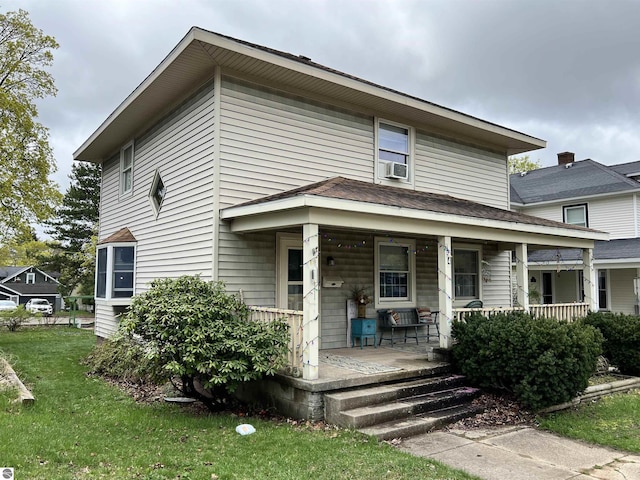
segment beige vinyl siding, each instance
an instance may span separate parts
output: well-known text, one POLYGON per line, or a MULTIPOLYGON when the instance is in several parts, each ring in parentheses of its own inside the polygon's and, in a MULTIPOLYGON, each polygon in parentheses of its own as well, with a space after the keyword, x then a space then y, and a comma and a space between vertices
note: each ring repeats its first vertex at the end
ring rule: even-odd
POLYGON ((484 306, 491 307, 509 307, 512 305, 511 288, 511 251, 499 251, 495 245, 488 244, 483 246, 483 262, 481 266, 482 299, 484 306))
POLYGON ((633 203, 633 196, 629 193, 628 195, 599 199, 593 199, 588 202, 588 207, 589 227, 595 229, 610 233, 610 239, 629 238, 635 236, 635 221, 633 203))
POLYGON ((496 207, 507 209, 509 205, 509 191, 507 169, 507 159, 505 154, 492 151, 475 146, 465 144, 446 138, 424 132, 418 130, 415 149, 415 186, 416 190, 445 194, 496 207))
POLYGON ((563 222, 563 211, 561 206, 555 204, 553 205, 546 205, 530 207, 526 207, 519 210, 521 213, 542 218, 559 222, 563 222))
POLYGON ((225 283, 228 292, 242 292, 245 302, 250 305, 259 306, 276 306, 276 232, 269 232, 240 235, 229 233, 227 224, 222 224, 220 228, 219 265, 219 279, 225 283))
POLYGON ((373 161, 374 151, 373 118, 300 98, 223 76, 221 110, 220 153, 221 159, 221 208, 266 195, 280 192, 336 176, 340 176, 367 181, 373 181, 373 161))
POLYGON ((635 307, 636 297, 634 293, 633 280, 636 275, 636 269, 610 269, 608 279, 609 283, 608 287, 610 303, 608 310, 619 313, 630 314, 635 314, 635 307))
MULTIPOLYGON (((338 348, 350 346, 346 336, 347 330, 346 303, 349 298, 350 290, 355 286, 365 286, 370 294, 374 293, 374 236, 364 232, 335 232, 321 231, 322 237, 320 245, 321 259, 320 273, 321 279, 326 276, 341 277, 344 282, 341 288, 320 288, 321 303, 320 345, 322 349, 338 348), (332 256, 335 260, 335 266, 331 267, 326 265, 326 256, 332 256)), ((373 302, 367 306, 367 317, 372 318, 377 317, 373 302)))
POLYGON ((103 338, 108 338, 115 334, 118 327, 118 323, 112 306, 110 305, 104 304, 97 300, 95 306, 95 336, 103 338))
MULTIPOLYGON (((127 226, 137 240, 136 259, 135 293, 140 293, 146 290, 150 281, 159 277, 177 277, 187 274, 199 274, 205 279, 212 279, 213 231, 213 84, 209 83, 192 96, 142 136, 134 140, 134 162, 133 195, 120 199, 118 195, 119 157, 115 157, 104 163, 101 205, 100 240, 127 226), (167 192, 160 212, 157 216, 149 201, 149 193, 156 171, 159 171, 167 192)), ((96 328, 109 333, 116 321, 104 307, 96 312, 96 328)))

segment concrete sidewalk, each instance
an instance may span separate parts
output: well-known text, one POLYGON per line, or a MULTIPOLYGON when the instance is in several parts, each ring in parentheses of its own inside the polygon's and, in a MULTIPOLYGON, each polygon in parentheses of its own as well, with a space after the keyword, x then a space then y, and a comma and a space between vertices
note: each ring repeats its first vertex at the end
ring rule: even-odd
POLYGON ((405 439, 399 448, 414 455, 431 458, 450 466, 462 470, 486 480, 621 480, 640 479, 640 456, 592 445, 558 436, 529 427, 506 427, 497 429, 439 431, 405 439))

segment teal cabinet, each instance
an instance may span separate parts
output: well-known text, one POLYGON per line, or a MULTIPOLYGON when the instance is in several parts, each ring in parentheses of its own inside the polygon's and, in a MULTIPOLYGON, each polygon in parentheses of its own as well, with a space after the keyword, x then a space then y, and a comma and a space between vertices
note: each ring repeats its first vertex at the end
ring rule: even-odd
POLYGON ((365 342, 368 346, 368 339, 372 337, 374 349, 376 347, 376 333, 377 327, 375 318, 351 318, 351 333, 352 347, 355 347, 355 339, 358 338, 360 343, 361 350, 365 342))

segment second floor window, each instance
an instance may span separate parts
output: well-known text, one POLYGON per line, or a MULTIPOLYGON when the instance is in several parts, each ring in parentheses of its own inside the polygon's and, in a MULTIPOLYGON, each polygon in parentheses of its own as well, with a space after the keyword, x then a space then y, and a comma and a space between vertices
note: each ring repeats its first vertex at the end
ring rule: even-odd
POLYGON ((588 227, 588 213, 586 204, 577 205, 567 206, 563 207, 563 221, 568 224, 585 227, 588 227))
POLYGON ((26 283, 29 284, 34 284, 35 282, 35 273, 27 273, 26 276, 26 283))
POLYGON ((377 124, 377 160, 378 178, 392 179, 393 182, 407 183, 412 176, 409 172, 412 167, 411 155, 412 149, 412 134, 410 128, 402 125, 395 125, 387 122, 379 121, 377 124))
POLYGON ((133 144, 132 142, 121 149, 120 158, 120 194, 128 194, 132 192, 133 180, 133 173, 134 155, 133 144))

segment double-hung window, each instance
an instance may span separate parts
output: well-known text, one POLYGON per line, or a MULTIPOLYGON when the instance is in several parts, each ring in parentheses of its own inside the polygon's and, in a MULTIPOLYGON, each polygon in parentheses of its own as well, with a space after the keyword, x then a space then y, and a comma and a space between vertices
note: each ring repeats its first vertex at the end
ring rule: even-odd
POLYGON ((377 154, 378 178, 385 178, 407 180, 410 178, 412 143, 412 131, 409 127, 388 122, 382 121, 377 122, 377 154))
POLYGON ((400 240, 376 239, 376 262, 377 276, 376 280, 377 304, 392 304, 399 305, 403 303, 411 303, 415 298, 415 242, 411 240, 400 240))
POLYGON ((582 204, 578 205, 574 205, 568 206, 563 207, 563 221, 568 224, 585 227, 588 227, 588 212, 586 204, 582 204))
POLYGON ((456 300, 471 300, 480 298, 480 249, 454 249, 453 261, 454 279, 454 292, 456 300))
POLYGON ((123 147, 120 152, 120 195, 126 195, 132 193, 133 185, 134 150, 132 141, 130 143, 123 147))
POLYGON ((97 253, 96 284, 96 297, 102 299, 111 300, 116 299, 129 298, 133 296, 134 292, 135 250, 135 245, 131 244, 123 243, 121 244, 107 244, 98 248, 97 253))
POLYGON ((35 284, 35 276, 36 274, 32 272, 30 272, 26 274, 26 284, 35 284))

